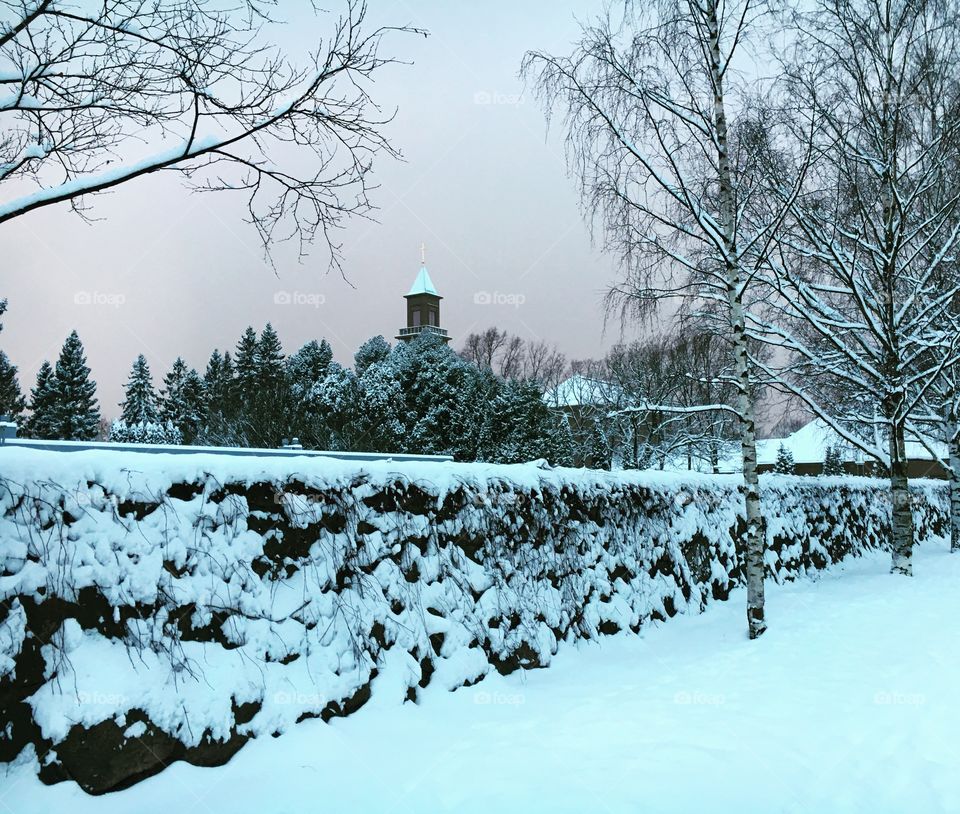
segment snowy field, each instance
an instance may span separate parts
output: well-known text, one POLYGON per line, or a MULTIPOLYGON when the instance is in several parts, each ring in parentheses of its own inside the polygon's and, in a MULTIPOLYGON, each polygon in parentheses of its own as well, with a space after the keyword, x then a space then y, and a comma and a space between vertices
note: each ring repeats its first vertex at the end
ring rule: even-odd
POLYGON ((742 590, 696 617, 679 617, 638 637, 624 633, 595 644, 563 647, 550 669, 492 677, 456 693, 428 690, 421 705, 388 703, 391 692, 373 692, 373 700, 354 716, 327 724, 308 720, 278 739, 265 738, 248 744, 226 767, 208 769, 179 764, 129 790, 100 797, 88 797, 73 782, 45 788, 34 776, 34 766, 16 766, 0 777, 0 812, 25 814, 55 811, 154 814, 272 814, 325 811, 355 814, 534 812, 865 812, 960 812, 960 559, 941 544, 922 547, 916 556, 914 580, 888 576, 889 557, 878 554, 831 569, 816 580, 768 587, 769 632, 757 643, 745 640, 742 590))

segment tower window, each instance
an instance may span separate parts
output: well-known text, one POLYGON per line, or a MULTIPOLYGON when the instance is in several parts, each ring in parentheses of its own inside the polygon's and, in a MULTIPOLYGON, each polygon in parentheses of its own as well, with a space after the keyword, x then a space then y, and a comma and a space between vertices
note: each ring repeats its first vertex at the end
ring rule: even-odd
POLYGON ((419 309, 414 309, 412 312, 412 323, 413 327, 419 327, 421 324, 421 313, 419 309))
POLYGON ((428 312, 428 319, 429 325, 433 326, 437 325, 437 311, 431 308, 428 312))

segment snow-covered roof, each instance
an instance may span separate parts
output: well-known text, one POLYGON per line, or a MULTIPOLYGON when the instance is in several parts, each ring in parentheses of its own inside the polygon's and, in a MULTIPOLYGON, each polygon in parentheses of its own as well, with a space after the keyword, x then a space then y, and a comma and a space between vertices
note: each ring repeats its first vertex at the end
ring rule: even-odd
MULTIPOLYGON (((775 465, 781 444, 792 453, 795 464, 814 464, 824 462, 828 447, 834 446, 839 447, 841 459, 848 461, 857 461, 863 459, 863 453, 842 438, 822 419, 814 419, 790 435, 783 438, 762 439, 757 441, 757 460, 759 465, 775 465)), ((932 461, 933 457, 921 442, 915 440, 906 442, 906 453, 909 460, 923 460, 932 461)), ((723 462, 722 471, 737 471, 740 466, 740 459, 738 454, 735 461, 733 458, 723 462)), ((930 441, 931 447, 945 454, 942 442, 930 441)))
POLYGON ((544 394, 544 402, 550 406, 557 407, 591 406, 608 405, 622 397, 622 390, 612 383, 578 374, 574 374, 544 394))
POLYGON ((416 278, 410 290, 406 296, 411 296, 421 294, 428 294, 440 297, 431 279, 428 271, 425 265, 422 265, 416 278))

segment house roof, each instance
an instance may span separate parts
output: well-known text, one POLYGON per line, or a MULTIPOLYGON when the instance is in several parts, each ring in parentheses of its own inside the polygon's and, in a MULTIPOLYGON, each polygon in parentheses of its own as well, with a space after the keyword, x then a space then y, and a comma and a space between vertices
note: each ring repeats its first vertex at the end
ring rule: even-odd
MULTIPOLYGON (((776 463, 778 452, 781 445, 790 451, 796 464, 815 464, 824 462, 828 447, 835 446, 839 448, 841 460, 850 461, 859 461, 864 454, 838 435, 827 423, 820 419, 814 419, 788 436, 781 438, 762 439, 757 441, 757 464, 762 465, 772 465, 776 463)), ((933 456, 919 440, 906 441, 906 455, 908 460, 925 461, 933 461, 933 456)), ((723 462, 723 471, 739 471, 741 457, 737 456, 723 462)), ((931 447, 941 452, 945 452, 942 442, 930 440, 931 447)))
POLYGON ((440 297, 431 279, 428 271, 425 265, 422 265, 417 276, 414 281, 406 297, 423 294, 427 294, 440 297))

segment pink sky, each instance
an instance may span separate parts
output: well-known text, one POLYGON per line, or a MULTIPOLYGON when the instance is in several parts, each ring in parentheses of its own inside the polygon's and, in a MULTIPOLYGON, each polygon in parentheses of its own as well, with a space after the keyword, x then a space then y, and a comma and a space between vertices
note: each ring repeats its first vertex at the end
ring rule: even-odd
MULTIPOLYGON (((458 344, 467 333, 494 325, 527 338, 553 341, 571 358, 598 356, 620 336, 616 323, 604 335, 601 298, 616 275, 614 262, 592 248, 572 180, 567 177, 558 133, 547 139, 543 112, 516 75, 527 49, 567 51, 576 33, 574 12, 582 18, 598 9, 582 0, 454 4, 431 0, 411 0, 377 6, 377 21, 426 27, 430 38, 400 37, 384 47, 415 64, 387 66, 372 89, 378 102, 398 112, 387 132, 406 157, 405 164, 383 159, 375 166, 377 222, 353 221, 342 235, 347 280, 326 273, 327 257, 320 247, 300 265, 290 247, 276 250, 276 272, 265 263, 252 228, 243 222, 242 201, 224 194, 190 194, 175 177, 141 179, 91 201, 97 222, 88 226, 62 205, 31 213, 2 227, 3 267, 0 294, 11 301, 0 343, 20 370, 22 388, 27 393, 43 360, 55 358, 66 335, 76 327, 85 345, 104 415, 115 415, 132 359, 144 352, 158 383, 178 354, 202 371, 212 348, 232 348, 244 327, 273 323, 289 353, 311 338, 327 337, 337 357, 346 362, 363 339, 381 332, 390 339, 404 320, 403 298, 419 267, 421 242, 426 244, 427 265, 443 300, 443 323, 458 344)), ((295 27, 306 44, 324 22, 295 27)))

